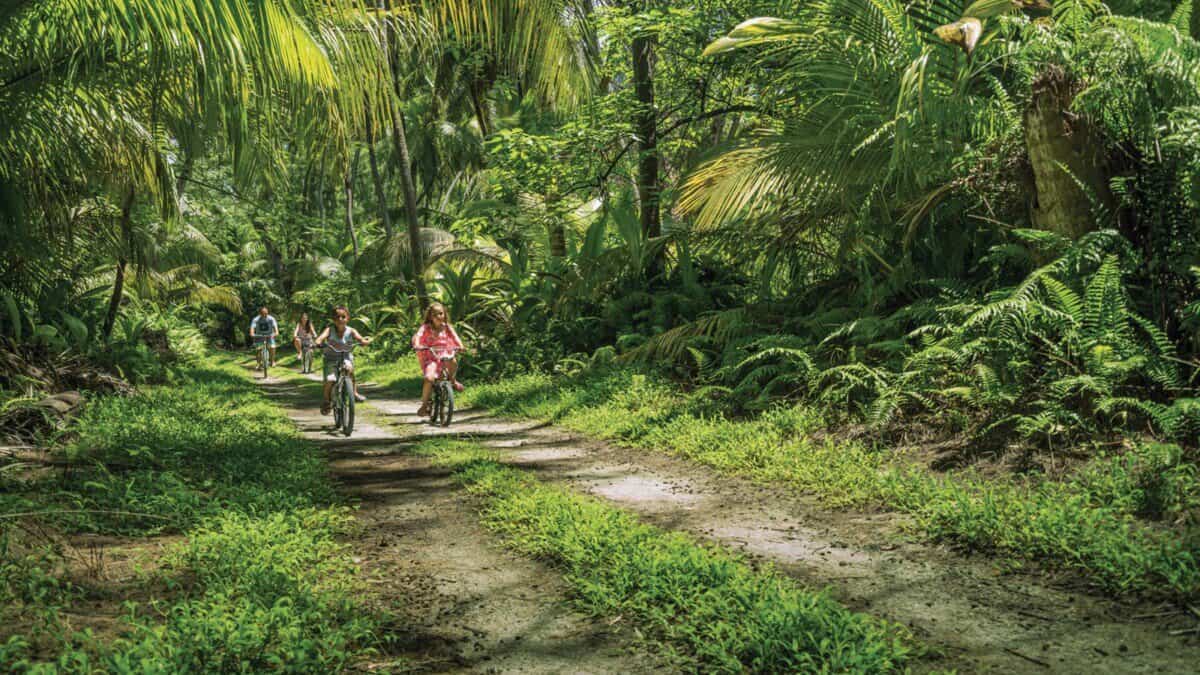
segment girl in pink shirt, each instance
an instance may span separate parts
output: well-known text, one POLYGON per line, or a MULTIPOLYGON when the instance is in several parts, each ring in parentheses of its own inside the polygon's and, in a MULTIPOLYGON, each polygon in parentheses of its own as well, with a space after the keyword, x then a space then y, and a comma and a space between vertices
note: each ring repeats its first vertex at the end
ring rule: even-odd
MULTIPOLYGON (((429 400, 431 396, 433 382, 438 378, 438 357, 448 352, 457 352, 463 350, 463 344, 448 321, 446 308, 441 303, 435 302, 429 305, 425 312, 423 323, 412 339, 412 345, 418 356, 423 377, 422 405, 417 412, 417 416, 427 416, 430 412, 429 400)), ((457 358, 444 362, 456 391, 463 391, 463 386, 456 380, 457 358)))

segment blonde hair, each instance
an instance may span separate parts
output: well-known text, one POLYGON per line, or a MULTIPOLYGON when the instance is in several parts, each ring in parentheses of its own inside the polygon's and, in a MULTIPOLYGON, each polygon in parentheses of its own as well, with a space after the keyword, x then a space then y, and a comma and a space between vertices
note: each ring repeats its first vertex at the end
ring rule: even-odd
POLYGON ((444 323, 449 324, 449 313, 445 306, 442 303, 434 301, 425 310, 423 317, 423 323, 432 325, 432 314, 434 310, 440 308, 443 313, 445 318, 444 323))

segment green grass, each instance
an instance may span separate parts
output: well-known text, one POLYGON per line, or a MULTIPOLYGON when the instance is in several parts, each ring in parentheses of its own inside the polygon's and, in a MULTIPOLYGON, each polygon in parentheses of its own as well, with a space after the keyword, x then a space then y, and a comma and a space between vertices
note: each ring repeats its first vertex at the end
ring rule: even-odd
POLYGON ((422 390, 422 382, 416 356, 408 355, 396 361, 380 361, 364 351, 365 358, 359 363, 356 356, 356 365, 358 369, 358 376, 361 382, 369 382, 383 386, 396 395, 408 398, 419 398, 422 390))
POLYGON ((289 419, 259 393, 240 368, 223 360, 209 366, 183 370, 172 384, 145 388, 135 396, 105 396, 90 402, 74 426, 75 440, 65 449, 73 468, 58 480, 8 484, 6 494, 0 497, 0 509, 11 511, 46 511, 51 522, 70 530, 139 536, 182 531, 204 518, 229 510, 265 514, 329 503, 335 498, 320 455, 311 444, 300 441, 289 419))
POLYGON ((665 643, 705 672, 844 672, 875 673, 900 671, 913 651, 900 629, 850 611, 822 593, 809 592, 769 569, 756 571, 720 548, 701 545, 683 534, 663 532, 597 500, 542 484, 527 473, 502 466, 477 444, 442 439, 425 442, 417 450, 454 469, 456 478, 482 501, 486 526, 502 535, 513 549, 549 561, 562 569, 582 608, 596 615, 632 617, 643 632, 665 643))
POLYGON ((382 617, 364 604, 365 594, 344 539, 353 527, 348 510, 338 504, 321 454, 227 357, 216 356, 215 365, 178 371, 170 385, 145 388, 131 397, 102 397, 90 402, 72 429, 74 440, 64 449, 73 466, 66 474, 24 481, 8 477, 0 503, 0 515, 37 512, 38 518, 0 519, 0 626, 0 662, 18 672, 261 672, 267 670, 322 673, 335 671, 368 654, 377 646, 376 629, 382 617), (139 581, 155 599, 128 607, 119 638, 102 640, 74 629, 63 611, 86 612, 87 601, 103 595, 83 581, 70 582, 61 553, 28 533, 42 528, 63 534, 100 533, 139 537, 178 532, 188 535, 162 562, 163 566, 139 581))
POLYGON ((665 384, 644 375, 618 370, 588 373, 568 379, 532 374, 467 389, 463 403, 487 407, 501 414, 552 420, 588 435, 681 456, 724 471, 768 481, 788 483, 805 492, 821 495, 831 506, 880 505, 913 515, 917 528, 932 537, 1017 559, 1039 560, 1084 573, 1090 581, 1115 592, 1151 592, 1179 596, 1200 595, 1200 534, 1193 527, 1171 528, 1161 523, 1184 518, 1200 504, 1200 488, 1193 468, 1167 446, 1141 446, 1120 455, 1100 456, 1068 482, 1026 480, 994 481, 963 473, 938 475, 900 462, 887 450, 812 437, 825 424, 819 411, 801 407, 776 409, 749 420, 727 420, 714 414, 711 401, 683 396, 665 384))
POLYGON ((341 510, 309 509, 259 518, 231 512, 204 522, 170 558, 175 575, 189 580, 192 586, 183 599, 163 608, 165 622, 134 620, 131 636, 118 642, 102 657, 107 670, 120 671, 198 672, 252 673, 273 670, 322 673, 335 671, 371 652, 378 618, 363 611, 355 596, 364 591, 346 545, 335 538, 352 527, 352 516, 341 510))

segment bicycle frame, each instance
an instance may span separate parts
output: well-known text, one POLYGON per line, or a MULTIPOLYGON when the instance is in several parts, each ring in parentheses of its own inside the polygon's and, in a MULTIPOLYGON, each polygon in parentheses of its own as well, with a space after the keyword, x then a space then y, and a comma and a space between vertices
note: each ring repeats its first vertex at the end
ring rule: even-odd
POLYGON ((270 364, 270 337, 264 337, 254 336, 253 339, 256 343, 258 365, 263 371, 265 378, 267 369, 270 364))
POLYGON ((330 392, 330 399, 334 412, 335 428, 341 428, 347 437, 351 434, 354 421, 354 393, 353 382, 345 367, 346 358, 349 352, 338 352, 338 358, 334 365, 334 380, 330 392))
POLYGON ((444 427, 449 426, 454 413, 454 392, 451 382, 450 369, 447 364, 455 359, 459 350, 455 349, 439 352, 432 348, 422 348, 428 350, 438 364, 438 376, 432 384, 431 401, 432 408, 430 422, 436 425, 439 424, 444 427))
POLYGON ((312 367, 312 358, 313 360, 316 345, 314 338, 303 338, 300 340, 301 344, 300 357, 304 372, 310 372, 312 367))

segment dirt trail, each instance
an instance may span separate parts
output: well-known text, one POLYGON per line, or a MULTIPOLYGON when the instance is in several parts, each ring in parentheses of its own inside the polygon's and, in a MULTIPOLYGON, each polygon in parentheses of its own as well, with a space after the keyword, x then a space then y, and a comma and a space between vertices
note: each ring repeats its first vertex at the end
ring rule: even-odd
MULTIPOLYGON (((1027 573, 1001 575, 987 559, 965 558, 943 548, 911 541, 900 532, 900 518, 895 515, 828 511, 815 501, 788 490, 763 486, 722 475, 683 460, 594 442, 545 424, 500 419, 478 410, 462 410, 449 430, 428 426, 413 414, 419 402, 381 397, 374 391, 371 421, 347 443, 322 439, 317 411, 290 410, 307 432, 338 453, 334 470, 364 501, 367 514, 376 500, 392 501, 382 519, 408 555, 433 569, 445 555, 454 556, 460 586, 436 588, 461 600, 498 583, 488 568, 497 557, 512 560, 479 540, 458 542, 471 551, 447 547, 438 523, 414 537, 426 524, 404 521, 416 516, 455 520, 454 531, 475 531, 475 519, 445 478, 418 459, 403 454, 404 443, 446 433, 471 437, 498 450, 506 461, 536 473, 539 478, 603 498, 663 528, 685 531, 769 562, 812 587, 825 587, 846 605, 911 627, 918 637, 944 654, 926 667, 957 668, 960 673, 1196 673, 1200 662, 1200 636, 1169 636, 1168 630, 1194 627, 1198 618, 1170 607, 1127 604, 1054 585, 1027 573), (1166 616, 1136 617, 1174 611, 1166 616)), ((559 598, 564 589, 547 578, 541 599, 559 598)), ((612 672, 641 672, 644 667, 613 662, 612 672)), ((529 571, 504 573, 542 575, 532 563, 518 563, 529 571)))
POLYGON ((378 589, 380 601, 399 612, 396 629, 409 667, 419 672, 552 673, 674 672, 661 658, 628 647, 637 643, 628 626, 595 620, 573 610, 568 601, 568 588, 557 573, 539 563, 509 553, 480 525, 478 513, 447 472, 408 452, 395 427, 374 423, 370 408, 362 405, 352 438, 330 434, 331 418, 319 414, 320 391, 318 382, 301 383, 293 376, 258 381, 299 427, 302 433, 328 451, 332 473, 346 494, 359 502, 358 516, 365 527, 355 549, 362 568, 378 589))

